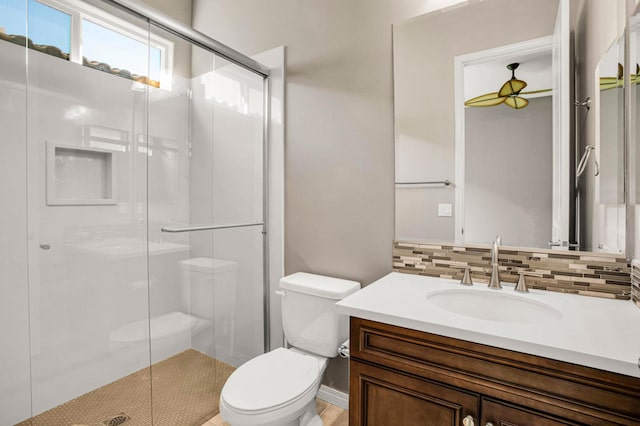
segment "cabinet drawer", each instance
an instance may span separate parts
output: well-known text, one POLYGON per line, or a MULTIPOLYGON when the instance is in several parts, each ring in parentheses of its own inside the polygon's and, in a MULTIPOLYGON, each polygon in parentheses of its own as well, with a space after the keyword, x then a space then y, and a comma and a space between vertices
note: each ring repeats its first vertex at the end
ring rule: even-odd
MULTIPOLYGON (((586 426, 587 424, 583 423, 575 423, 553 416, 546 415, 545 413, 535 412, 519 407, 509 405, 502 402, 483 398, 481 405, 481 418, 480 425, 488 425, 489 423, 495 426, 586 426)), ((593 425, 597 424, 597 419, 592 419, 588 424, 593 425)))
POLYGON ((373 363, 481 394, 538 411, 542 411, 581 423, 588 423, 593 418, 599 418, 606 424, 640 424, 640 379, 531 355, 356 318, 351 318, 351 354, 353 358, 373 363))
POLYGON ((405 426, 420 425, 457 426, 462 424, 462 419, 469 416, 477 422, 480 402, 478 394, 468 393, 439 384, 398 373, 357 361, 350 361, 350 426, 378 426, 401 425, 405 426))

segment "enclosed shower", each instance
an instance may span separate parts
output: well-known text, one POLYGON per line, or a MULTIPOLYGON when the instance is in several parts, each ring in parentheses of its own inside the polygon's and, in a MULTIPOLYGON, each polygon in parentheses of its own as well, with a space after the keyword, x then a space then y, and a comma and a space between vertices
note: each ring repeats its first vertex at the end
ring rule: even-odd
POLYGON ((0 0, 0 206, 0 409, 0 425, 168 425, 201 425, 218 412, 218 395, 225 380, 235 367, 264 351, 268 344, 267 189, 268 69, 233 50, 137 2, 90 0, 0 0))

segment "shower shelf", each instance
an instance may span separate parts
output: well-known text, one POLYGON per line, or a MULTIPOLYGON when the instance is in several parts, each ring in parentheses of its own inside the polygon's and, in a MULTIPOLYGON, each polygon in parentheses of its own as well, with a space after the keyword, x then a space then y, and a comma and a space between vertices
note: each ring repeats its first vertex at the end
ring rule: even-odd
POLYGON ((46 164, 47 186, 47 205, 51 206, 92 205, 116 205, 115 192, 115 165, 116 159, 112 151, 98 148, 91 148, 75 145, 61 144, 47 141, 47 160, 46 164))

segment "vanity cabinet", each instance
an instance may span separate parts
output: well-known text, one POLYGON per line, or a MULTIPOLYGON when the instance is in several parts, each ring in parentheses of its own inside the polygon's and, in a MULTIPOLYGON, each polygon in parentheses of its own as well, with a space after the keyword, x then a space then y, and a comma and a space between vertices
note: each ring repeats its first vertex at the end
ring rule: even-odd
POLYGON ((474 418, 478 418, 479 399, 478 395, 443 385, 435 382, 423 380, 396 372, 353 360, 351 364, 351 373, 352 380, 357 380, 357 395, 351 394, 350 400, 359 399, 358 405, 360 414, 354 422, 354 416, 351 416, 350 424, 374 426, 405 425, 460 425, 463 418, 470 415, 474 418))
POLYGON ((350 397, 350 426, 426 425, 539 426, 572 425, 640 425, 640 379, 568 363, 352 317, 351 322, 350 397))
MULTIPOLYGON (((531 411, 524 408, 511 405, 504 402, 483 398, 481 405, 481 418, 480 425, 509 426, 556 426, 577 425, 584 424, 566 420, 540 412, 531 411)), ((588 424, 592 425, 599 424, 606 424, 596 418, 592 418, 588 424)))

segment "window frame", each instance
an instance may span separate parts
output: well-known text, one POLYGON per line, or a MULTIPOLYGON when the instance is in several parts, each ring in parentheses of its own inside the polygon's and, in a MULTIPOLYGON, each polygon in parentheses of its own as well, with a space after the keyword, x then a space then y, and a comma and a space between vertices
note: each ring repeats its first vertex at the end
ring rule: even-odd
MULTIPOLYGON (((34 0, 39 3, 70 15, 71 19, 70 37, 71 43, 68 61, 83 65, 83 19, 88 21, 148 46, 148 53, 151 47, 159 49, 160 53, 160 89, 171 90, 173 71, 174 43, 167 39, 153 33, 149 28, 145 29, 117 17, 97 8, 78 0, 34 0)), ((150 73, 149 66, 146 74, 150 73)), ((86 58, 92 60, 99 58, 86 58)), ((144 77, 151 78, 148 74, 144 77)))

